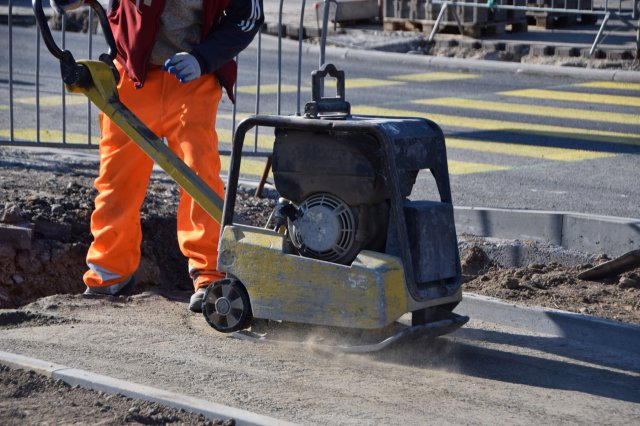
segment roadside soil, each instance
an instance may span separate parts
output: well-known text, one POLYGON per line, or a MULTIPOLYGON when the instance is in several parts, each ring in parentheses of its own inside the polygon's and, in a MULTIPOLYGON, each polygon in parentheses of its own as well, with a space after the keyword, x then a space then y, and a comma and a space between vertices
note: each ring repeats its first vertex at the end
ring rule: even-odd
MULTIPOLYGON (((84 291, 82 276, 85 270, 84 257, 90 241, 89 222, 96 193, 93 184, 97 169, 96 157, 88 154, 70 156, 66 153, 0 147, 0 309, 18 309, 19 315, 28 315, 31 323, 37 322, 39 313, 31 312, 40 299, 49 306, 53 296, 58 307, 89 302, 78 295, 84 291), (33 236, 27 248, 11 238, 7 229, 15 226, 32 228, 33 236)), ((640 324, 640 268, 599 281, 585 281, 577 278, 578 273, 608 259, 607 255, 595 258, 591 264, 568 266, 557 264, 534 264, 521 268, 500 268, 477 246, 467 243, 461 254, 465 291, 499 298, 509 302, 553 308, 636 324, 640 324)), ((121 424, 128 423, 151 424, 221 424, 204 418, 164 407, 68 386, 45 379, 32 373, 0 367, 0 416, 5 424, 19 424, 40 422, 121 424)), ((176 300, 174 295, 181 294, 186 299, 192 290, 185 260, 180 253, 175 236, 175 213, 179 195, 178 187, 162 173, 154 173, 141 213, 144 239, 142 243, 142 261, 138 272, 136 294, 148 291, 176 300)), ((264 198, 255 198, 253 189, 240 188, 236 212, 239 220, 258 226, 266 224, 277 197, 276 191, 267 191, 264 198)), ((11 328, 11 315, 4 315, 0 328, 11 328)))
POLYGON ((129 424, 162 425, 170 424, 181 425, 199 425, 208 426, 217 425, 232 426, 236 424, 233 420, 209 420, 203 416, 149 402, 135 400, 121 395, 112 395, 85 389, 76 386, 72 387, 59 380, 55 381, 30 371, 17 370, 0 365, 0 417, 3 425, 9 426, 29 424, 95 424, 106 425, 129 424))

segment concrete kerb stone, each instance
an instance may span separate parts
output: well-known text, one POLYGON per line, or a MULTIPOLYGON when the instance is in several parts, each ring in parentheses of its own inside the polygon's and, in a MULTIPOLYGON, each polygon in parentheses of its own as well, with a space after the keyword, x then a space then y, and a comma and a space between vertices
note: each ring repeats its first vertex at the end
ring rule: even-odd
POLYGON ((580 342, 584 344, 604 346, 619 351, 623 351, 631 353, 640 353, 640 326, 613 321, 585 315, 550 309, 525 307, 515 304, 510 304, 500 300, 470 293, 464 293, 462 303, 456 308, 456 312, 479 320, 557 337, 563 339, 580 342))
POLYGON ((564 247, 592 253, 604 253, 614 256, 618 256, 640 247, 640 219, 622 218, 590 215, 575 213, 565 213, 563 217, 562 246, 564 247))
POLYGON ((595 254, 606 254, 612 256, 618 256, 640 247, 640 219, 583 214, 579 213, 468 207, 456 206, 454 212, 457 232, 469 234, 481 237, 538 241, 548 243, 572 250, 595 254))
MULTIPOLYGON (((475 72, 479 70, 494 71, 507 71, 524 74, 566 76, 575 78, 632 83, 640 83, 640 72, 636 71, 609 69, 597 69, 512 62, 464 58, 456 58, 422 55, 414 55, 402 53, 327 46, 325 53, 325 62, 332 62, 340 68, 340 61, 347 59, 378 59, 382 61, 392 61, 398 64, 416 64, 426 69, 431 68, 454 68, 470 72, 475 72)), ((267 37, 263 37, 262 48, 266 51, 277 50, 277 43, 274 37, 271 43, 267 37)), ((318 45, 314 45, 303 43, 302 49, 303 53, 319 55, 320 50, 318 45)), ((298 41, 284 38, 282 42, 283 51, 287 49, 297 49, 298 41)))
POLYGON ((0 363, 18 369, 30 370, 55 380, 61 380, 71 386, 76 386, 112 394, 119 394, 132 398, 157 403, 177 409, 183 409, 197 414, 201 414, 210 419, 234 419, 236 425, 259 426, 294 425, 291 423, 239 409, 184 395, 105 376, 65 366, 11 353, 0 351, 0 363))
MULTIPOLYGON (((624 218, 566 212, 532 211, 466 207, 454 207, 456 231, 482 237, 538 241, 557 245, 567 249, 596 254, 603 253, 613 256, 618 256, 640 247, 640 219, 624 218)), ((640 353, 640 326, 602 319, 585 315, 550 309, 524 307, 483 296, 465 293, 463 300, 456 311, 479 320, 551 335, 584 343, 602 345, 618 350, 640 353)))

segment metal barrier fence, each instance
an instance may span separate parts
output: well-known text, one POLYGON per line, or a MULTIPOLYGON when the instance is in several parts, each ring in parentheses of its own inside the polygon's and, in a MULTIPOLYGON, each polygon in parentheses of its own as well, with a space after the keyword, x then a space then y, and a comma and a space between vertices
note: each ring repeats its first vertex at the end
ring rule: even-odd
MULTIPOLYGON (((89 101, 66 94, 58 70, 50 71, 58 64, 41 45, 41 40, 36 26, 13 28, 12 0, 8 0, 7 27, 0 26, 0 31, 7 31, 6 37, 0 33, 0 48, 6 43, 7 58, 4 62, 8 67, 8 101, 0 105, 0 145, 84 148, 97 148, 98 123, 96 110, 89 101), (73 118, 69 114, 70 107, 82 102, 86 104, 86 114, 79 120, 76 107, 73 118), (60 126, 52 129, 51 122, 60 126)), ((416 21, 424 20, 433 26, 430 39, 434 37, 440 24, 447 21, 454 22, 462 31, 464 22, 477 23, 484 19, 478 10, 492 11, 493 15, 514 19, 520 17, 527 11, 551 13, 579 14, 604 18, 592 49, 594 49, 609 18, 614 16, 623 20, 638 19, 640 0, 475 0, 468 2, 449 0, 385 0, 383 14, 385 19, 416 21), (471 15, 464 14, 464 10, 473 10, 471 15), (534 1, 541 6, 525 3, 534 1)), ((282 89, 283 77, 282 69, 283 7, 285 0, 278 0, 278 29, 275 86, 275 102, 260 91, 264 80, 263 35, 259 33, 254 43, 255 49, 243 52, 237 59, 243 73, 238 82, 255 87, 255 98, 236 90, 236 105, 222 104, 217 127, 223 141, 231 141, 239 116, 254 113, 301 114, 302 57, 305 11, 310 2, 303 0, 292 0, 300 8, 297 56, 287 69, 296 68, 297 74, 295 101, 289 97, 287 111, 283 111, 282 89), (265 103, 270 110, 264 111, 265 103)), ((63 48, 73 41, 74 54, 78 58, 92 58, 100 53, 102 39, 89 31, 81 45, 78 38, 83 35, 67 31, 67 17, 61 21, 61 30, 58 34, 63 48)), ((327 30, 330 14, 338 15, 340 0, 323 0, 320 47, 317 65, 306 69, 310 72, 324 63, 327 30)), ((253 147, 245 150, 247 156, 268 156, 269 150, 258 147, 259 128, 255 128, 253 147)), ((220 154, 228 154, 230 150, 221 144, 220 154)), ((88 22, 92 22, 92 10, 87 8, 88 22)), ((286 75, 290 82, 292 76, 286 75)))
MULTIPOLYGON (((7 35, 4 39, 7 44, 8 108, 0 108, 0 145, 34 147, 72 148, 76 149, 97 148, 99 129, 96 109, 89 101, 67 93, 61 80, 59 70, 52 70, 58 63, 43 46, 37 26, 19 27, 13 25, 13 12, 12 1, 8 0, 7 35), (70 106, 86 102, 86 112, 79 123, 77 107, 71 117, 70 106), (60 126, 55 129, 50 128, 52 121, 60 126), (16 114, 16 107, 19 103, 20 111, 16 114), (43 126, 45 119, 48 124, 43 126)), ((283 82, 282 31, 283 0, 279 0, 279 31, 277 43, 275 104, 260 92, 263 79, 263 33, 259 32, 251 48, 240 54, 236 59, 244 77, 256 80, 243 82, 240 74, 235 89, 237 103, 221 102, 217 129, 222 135, 220 153, 225 156, 231 152, 227 145, 232 141, 236 125, 241 115, 260 114, 266 102, 271 109, 267 113, 283 114, 282 86, 283 82), (238 82, 255 87, 255 98, 238 91, 238 82)), ((54 37, 60 37, 59 46, 71 50, 76 58, 93 59, 105 50, 104 41, 89 29, 82 46, 77 39, 86 35, 68 31, 70 17, 66 15, 60 20, 61 30, 54 32, 54 37), (73 40, 73 47, 68 46, 73 40)), ((302 59, 303 31, 299 32, 296 64, 297 76, 295 103, 289 101, 287 114, 301 115, 302 59)), ((268 156, 270 151, 258 147, 259 127, 253 133, 254 140, 253 147, 245 150, 244 156, 268 156)), ((309 72, 323 64, 326 41, 326 31, 322 31, 321 46, 318 63, 309 68, 309 72)), ((299 0, 300 14, 300 28, 304 28, 306 0, 299 0)), ((92 23, 95 17, 92 9, 82 8, 86 22, 92 23)), ((324 7, 322 28, 328 28, 329 7, 324 7)), ((325 5, 337 0, 324 0, 325 5)), ((94 26, 88 23, 85 28, 94 26)))
POLYGON ((470 0, 466 1, 450 0, 385 0, 384 17, 386 28, 401 27, 404 25, 417 26, 425 31, 430 29, 429 42, 433 41, 437 32, 442 25, 450 24, 456 26, 461 34, 479 36, 481 30, 490 27, 495 28, 500 25, 512 25, 513 30, 527 31, 527 18, 541 20, 547 28, 553 19, 566 19, 575 20, 578 16, 583 23, 596 23, 598 19, 603 18, 596 34, 589 55, 594 53, 601 40, 605 28, 611 19, 618 19, 629 25, 633 25, 630 21, 637 20, 636 50, 640 51, 640 0, 470 0))

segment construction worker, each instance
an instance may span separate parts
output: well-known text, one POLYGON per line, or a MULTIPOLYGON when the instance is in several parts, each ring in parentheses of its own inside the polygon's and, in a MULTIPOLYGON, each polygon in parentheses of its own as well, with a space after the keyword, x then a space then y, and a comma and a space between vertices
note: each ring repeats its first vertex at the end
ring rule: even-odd
MULTIPOLYGON (((117 47, 116 66, 120 74, 118 89, 120 100, 159 137, 166 139, 168 146, 220 196, 224 197, 224 185, 219 175, 220 163, 215 121, 223 86, 232 102, 236 71, 235 56, 248 46, 263 23, 262 0, 111 0, 107 14, 117 47)), ((87 294, 121 295, 130 293, 141 255, 140 246, 142 239, 140 213, 154 162, 107 117, 101 114, 100 169, 95 185, 98 191, 91 220, 92 241, 87 256, 88 271, 83 275, 87 294)), ((177 236, 181 251, 188 259, 189 273, 195 289, 189 305, 191 311, 200 312, 205 288, 223 275, 216 270, 220 226, 187 194, 181 191, 177 215, 177 236)), ((69 10, 83 3, 78 0, 51 0, 53 7, 69 10)))

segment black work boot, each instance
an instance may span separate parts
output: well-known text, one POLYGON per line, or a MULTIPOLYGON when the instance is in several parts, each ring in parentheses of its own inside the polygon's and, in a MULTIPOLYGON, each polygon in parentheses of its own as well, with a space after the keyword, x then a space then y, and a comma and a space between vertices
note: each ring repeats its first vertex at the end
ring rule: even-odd
POLYGON ((206 291, 206 287, 199 287, 195 292, 190 298, 189 309, 193 312, 198 312, 198 313, 202 312, 202 302, 206 291))
POLYGON ((133 275, 119 283, 114 284, 109 286, 93 287, 88 286, 83 294, 89 296, 126 296, 131 295, 135 286, 135 280, 133 275))

